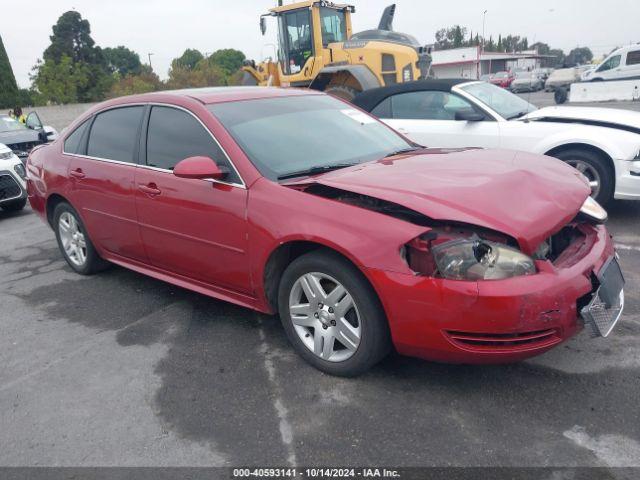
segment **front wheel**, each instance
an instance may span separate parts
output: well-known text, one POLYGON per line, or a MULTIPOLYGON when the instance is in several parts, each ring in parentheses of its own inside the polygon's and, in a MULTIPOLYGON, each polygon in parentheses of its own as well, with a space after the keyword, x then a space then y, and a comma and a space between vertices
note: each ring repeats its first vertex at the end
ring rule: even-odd
POLYGON ((606 205, 613 198, 615 186, 615 176, 607 162, 602 156, 595 152, 589 150, 577 149, 571 149, 560 152, 554 156, 575 168, 583 174, 588 179, 591 189, 591 196, 602 205, 606 205))
POLYGON ((278 302, 281 321, 289 340, 299 355, 316 368, 328 374, 350 377, 363 373, 381 360, 390 350, 390 336, 386 317, 376 294, 363 276, 350 262, 331 252, 317 251, 302 256, 292 262, 285 271, 280 283, 278 302))

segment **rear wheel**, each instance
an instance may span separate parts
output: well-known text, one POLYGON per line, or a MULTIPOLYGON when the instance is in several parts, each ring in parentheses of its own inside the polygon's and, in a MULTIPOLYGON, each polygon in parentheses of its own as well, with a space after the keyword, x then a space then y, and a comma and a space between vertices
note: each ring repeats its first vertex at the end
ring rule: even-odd
POLYGON ((22 199, 20 200, 13 201, 5 203, 1 206, 2 210, 9 212, 17 212, 22 210, 25 208, 27 201, 26 199, 22 199))
POLYGON ((54 220, 53 224, 58 244, 61 251, 65 259, 71 268, 78 273, 84 275, 90 275, 106 268, 109 264, 100 257, 92 243, 80 218, 76 211, 67 203, 61 203, 56 206, 53 216, 54 220))
POLYGON ((316 368, 326 373, 341 376, 356 376, 366 371, 382 359, 390 349, 390 337, 386 317, 376 294, 361 273, 350 263, 338 255, 320 251, 303 255, 291 263, 284 273, 280 284, 278 301, 281 320, 288 337, 298 354, 316 368))
POLYGON ((574 167, 584 175, 588 179, 592 193, 592 197, 602 205, 607 204, 613 197, 615 185, 615 179, 611 168, 604 157, 593 151, 578 148, 566 150, 553 155, 555 157, 574 167))
POLYGON ((329 85, 324 92, 347 101, 351 103, 359 92, 355 88, 347 86, 341 85, 329 85))

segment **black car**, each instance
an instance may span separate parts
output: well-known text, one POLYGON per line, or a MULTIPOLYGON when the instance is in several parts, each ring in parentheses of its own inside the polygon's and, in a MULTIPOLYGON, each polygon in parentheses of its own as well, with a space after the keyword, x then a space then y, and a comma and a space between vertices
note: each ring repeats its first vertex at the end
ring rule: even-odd
POLYGON ((21 160, 25 161, 31 149, 37 145, 51 141, 57 136, 57 132, 50 127, 44 127, 39 117, 36 112, 31 112, 27 117, 26 124, 21 123, 7 114, 0 114, 0 144, 4 144, 12 150, 21 160))

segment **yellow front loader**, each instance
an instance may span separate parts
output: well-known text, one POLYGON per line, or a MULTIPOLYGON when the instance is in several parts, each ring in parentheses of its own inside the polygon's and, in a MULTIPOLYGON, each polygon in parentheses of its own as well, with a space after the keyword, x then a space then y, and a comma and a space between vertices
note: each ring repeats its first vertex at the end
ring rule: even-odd
POLYGON ((419 45, 415 37, 391 30, 396 5, 386 7, 378 29, 352 34, 351 14, 355 12, 355 6, 321 1, 309 0, 285 5, 280 0, 279 5, 260 17, 261 32, 265 34, 267 17, 276 17, 278 27, 278 59, 269 59, 257 65, 254 61, 245 61, 243 85, 306 87, 327 92, 351 101, 357 93, 373 88, 425 78, 429 75, 431 60, 428 49, 419 45))

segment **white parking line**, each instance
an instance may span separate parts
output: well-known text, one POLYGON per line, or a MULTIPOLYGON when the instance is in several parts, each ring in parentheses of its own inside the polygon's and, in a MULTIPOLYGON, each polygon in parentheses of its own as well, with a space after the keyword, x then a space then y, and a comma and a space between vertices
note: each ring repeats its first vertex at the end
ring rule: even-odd
POLYGON ((287 452, 287 460, 290 466, 295 467, 297 464, 294 446, 293 445, 293 429, 291 424, 288 419, 288 411, 282 400, 282 390, 276 376, 276 370, 272 352, 270 351, 263 325, 259 314, 256 314, 260 326, 258 330, 261 342, 261 346, 260 350, 264 357, 264 364, 271 384, 275 394, 273 405, 279 420, 279 428, 283 444, 287 452))
POLYGON ((640 253, 640 246, 638 246, 622 244, 617 243, 616 245, 615 243, 615 248, 619 250, 632 251, 639 251, 640 253))

